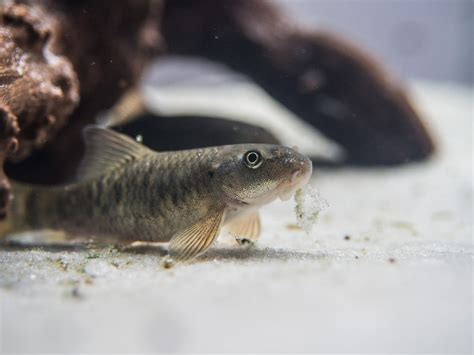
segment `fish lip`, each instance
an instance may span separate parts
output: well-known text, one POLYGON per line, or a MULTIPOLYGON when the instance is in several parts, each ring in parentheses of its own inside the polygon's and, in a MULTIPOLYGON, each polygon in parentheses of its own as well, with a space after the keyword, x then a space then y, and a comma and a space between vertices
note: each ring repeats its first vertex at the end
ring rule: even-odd
POLYGON ((287 181, 283 181, 279 186, 278 191, 279 189, 278 198, 282 201, 288 201, 291 197, 296 191, 299 187, 300 186, 293 185, 289 185, 287 181))
POLYGON ((285 201, 289 200, 296 190, 308 183, 311 177, 312 173, 312 164, 309 160, 302 162, 302 167, 295 169, 292 173, 290 178, 283 181, 279 184, 277 188, 278 192, 278 196, 281 201, 285 201))

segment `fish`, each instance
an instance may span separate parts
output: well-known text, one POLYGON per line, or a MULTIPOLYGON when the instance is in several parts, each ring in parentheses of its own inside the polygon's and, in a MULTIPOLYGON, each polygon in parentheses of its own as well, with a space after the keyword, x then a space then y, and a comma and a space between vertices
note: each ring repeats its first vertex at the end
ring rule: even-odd
POLYGON ((129 137, 107 128, 91 125, 83 130, 85 153, 74 182, 59 186, 43 186, 14 183, 12 189, 13 195, 7 220, 0 227, 0 237, 21 232, 47 230, 64 232, 69 236, 84 236, 96 238, 112 238, 118 241, 167 242, 169 256, 175 260, 189 260, 207 251, 221 232, 225 230, 234 236, 256 241, 261 231, 259 209, 277 199, 287 200, 301 187, 307 183, 312 173, 312 161, 294 149, 279 145, 257 144, 241 144, 162 152, 154 151, 129 137))

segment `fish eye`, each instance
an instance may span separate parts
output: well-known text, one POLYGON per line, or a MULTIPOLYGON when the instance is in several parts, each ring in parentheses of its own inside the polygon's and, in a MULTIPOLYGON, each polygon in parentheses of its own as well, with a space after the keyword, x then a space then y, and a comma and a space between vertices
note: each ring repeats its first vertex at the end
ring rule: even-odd
POLYGON ((244 162, 246 166, 252 169, 256 169, 257 168, 261 165, 263 160, 261 154, 257 151, 253 151, 253 150, 245 153, 244 158, 244 162))

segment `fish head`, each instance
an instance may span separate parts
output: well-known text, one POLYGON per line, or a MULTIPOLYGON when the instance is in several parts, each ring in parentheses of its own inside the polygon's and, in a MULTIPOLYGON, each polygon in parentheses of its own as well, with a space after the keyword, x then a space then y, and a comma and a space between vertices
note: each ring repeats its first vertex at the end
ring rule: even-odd
POLYGON ((269 203, 276 199, 287 200, 293 195, 296 190, 306 184, 310 178, 312 171, 312 161, 294 149, 276 145, 252 144, 244 144, 223 147, 214 166, 215 178, 215 189, 228 205, 240 206, 244 205, 261 206, 269 203))

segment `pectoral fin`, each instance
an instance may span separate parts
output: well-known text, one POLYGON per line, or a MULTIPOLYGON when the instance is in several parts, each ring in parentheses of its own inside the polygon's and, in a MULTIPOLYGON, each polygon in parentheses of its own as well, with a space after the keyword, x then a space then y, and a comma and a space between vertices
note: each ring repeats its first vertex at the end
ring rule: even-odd
POLYGON ((181 232, 175 235, 171 240, 169 246, 169 250, 170 256, 174 259, 180 260, 191 259, 204 252, 208 249, 218 236, 224 215, 224 210, 216 211, 210 214, 207 218, 203 219, 181 232))
POLYGON ((260 234, 261 227, 260 218, 258 212, 255 212, 244 217, 231 222, 225 227, 235 238, 236 236, 237 241, 243 244, 245 240, 255 242, 260 234))

